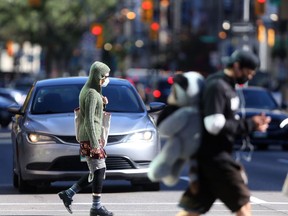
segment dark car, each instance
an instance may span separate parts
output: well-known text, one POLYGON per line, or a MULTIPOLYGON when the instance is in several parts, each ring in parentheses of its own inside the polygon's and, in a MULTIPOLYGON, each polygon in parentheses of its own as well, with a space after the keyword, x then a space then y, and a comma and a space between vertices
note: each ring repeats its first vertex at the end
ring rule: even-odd
MULTIPOLYGON (((79 144, 76 140, 75 136, 74 117, 74 109, 79 106, 79 93, 88 77, 68 77, 43 80, 36 82, 29 92, 23 106, 13 107, 8 109, 16 115, 13 119, 11 137, 12 137, 13 153, 13 184, 21 191, 31 189, 39 184, 49 184, 55 181, 79 179, 82 175, 88 171, 87 163, 82 163, 79 154, 79 144)), ((149 164, 155 156, 159 153, 160 147, 160 140, 155 123, 151 115, 153 111, 160 111, 166 104, 154 103, 150 105, 150 109, 148 110, 134 87, 129 81, 123 79, 111 78, 108 86, 102 89, 103 95, 107 97, 109 101, 105 110, 111 113, 111 125, 106 148, 108 155, 106 160, 107 168, 106 178, 111 179, 129 180, 134 185, 141 185, 148 189, 159 190, 159 183, 153 183, 148 179, 147 174, 149 164)))
POLYGON ((283 150, 288 150, 288 125, 283 126, 283 121, 288 118, 288 114, 283 107, 279 106, 275 99, 270 91, 264 88, 258 87, 241 87, 237 89, 240 100, 240 109, 238 110, 238 114, 243 117, 250 117, 254 115, 264 113, 266 115, 271 117, 271 122, 269 125, 267 132, 253 132, 250 136, 251 143, 260 149, 266 149, 270 146, 277 145, 281 145, 283 150))
POLYGON ((9 113, 7 109, 11 104, 15 103, 13 101, 1 96, 0 97, 0 124, 2 128, 4 128, 8 127, 11 121, 12 121, 12 116, 13 116, 10 112, 9 113))
POLYGON ((171 76, 160 76, 155 82, 153 86, 154 86, 152 90, 152 101, 167 103, 167 100, 169 95, 171 91, 171 87, 173 83, 173 77, 171 76))

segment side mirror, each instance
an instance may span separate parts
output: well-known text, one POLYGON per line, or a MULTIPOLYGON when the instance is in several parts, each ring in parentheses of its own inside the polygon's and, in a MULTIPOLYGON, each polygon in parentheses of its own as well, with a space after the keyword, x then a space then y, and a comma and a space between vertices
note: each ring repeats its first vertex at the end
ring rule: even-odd
POLYGON ((166 104, 161 102, 153 102, 149 103, 150 110, 149 108, 148 113, 151 113, 163 110, 165 108, 166 104))
POLYGON ((25 113, 21 112, 21 106, 17 104, 13 104, 7 107, 8 112, 10 112, 10 113, 15 115, 16 114, 22 115, 25 113))

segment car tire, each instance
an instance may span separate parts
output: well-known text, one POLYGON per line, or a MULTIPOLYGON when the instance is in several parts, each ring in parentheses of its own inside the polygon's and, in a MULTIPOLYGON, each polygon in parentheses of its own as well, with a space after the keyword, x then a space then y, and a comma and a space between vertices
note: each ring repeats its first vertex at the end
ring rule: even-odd
POLYGON ((144 191, 159 191, 160 189, 160 183, 146 183, 148 184, 143 184, 142 186, 144 191))
POLYGON ((160 183, 158 182, 154 183, 156 182, 151 182, 150 180, 146 180, 144 181, 131 181, 132 186, 135 187, 140 187, 138 186, 143 187, 141 188, 145 191, 159 191, 160 189, 160 183))
POLYGON ((288 145, 282 145, 282 150, 284 151, 288 151, 288 145))
POLYGON ((266 144, 258 144, 257 147, 258 150, 267 150, 268 149, 268 145, 266 144))
POLYGON ((35 192, 37 188, 36 187, 31 185, 29 182, 30 181, 26 181, 22 179, 21 175, 18 175, 18 189, 20 193, 27 192, 35 192))
POLYGON ((17 174, 14 172, 13 173, 13 186, 16 188, 18 188, 19 184, 18 186, 18 178, 19 178, 17 174))

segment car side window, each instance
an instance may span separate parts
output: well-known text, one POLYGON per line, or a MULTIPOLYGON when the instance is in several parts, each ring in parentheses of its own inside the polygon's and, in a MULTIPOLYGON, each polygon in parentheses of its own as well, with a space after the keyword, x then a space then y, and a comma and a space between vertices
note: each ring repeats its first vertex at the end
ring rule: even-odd
POLYGON ((277 103, 273 98, 273 96, 268 93, 270 92, 262 91, 244 91, 245 103, 245 107, 248 108, 255 108, 272 109, 276 109, 277 107, 277 103))

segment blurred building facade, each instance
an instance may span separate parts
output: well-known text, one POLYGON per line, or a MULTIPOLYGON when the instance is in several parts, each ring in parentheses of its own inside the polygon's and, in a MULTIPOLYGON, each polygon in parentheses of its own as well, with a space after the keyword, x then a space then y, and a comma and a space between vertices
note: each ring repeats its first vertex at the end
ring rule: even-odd
POLYGON ((95 20, 90 20, 79 44, 75 48, 68 63, 64 66, 61 74, 44 71, 45 57, 38 46, 31 45, 33 52, 18 52, 15 48, 13 53, 6 45, 2 44, 0 64, 0 71, 7 73, 11 72, 45 74, 50 76, 65 75, 76 75, 83 72, 87 74, 91 62, 95 60, 105 61, 111 68, 113 74, 125 75, 125 71, 132 68, 162 69, 172 71, 186 71, 195 70, 207 75, 222 68, 222 57, 230 55, 236 48, 248 48, 259 54, 261 61, 261 70, 270 73, 281 83, 287 83, 287 34, 288 0, 119 0, 113 10, 109 10, 95 20))

